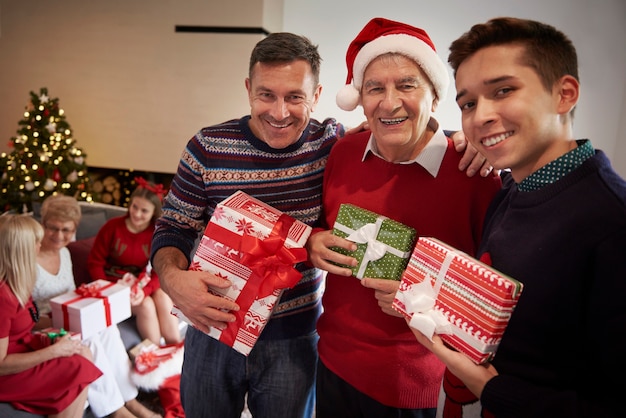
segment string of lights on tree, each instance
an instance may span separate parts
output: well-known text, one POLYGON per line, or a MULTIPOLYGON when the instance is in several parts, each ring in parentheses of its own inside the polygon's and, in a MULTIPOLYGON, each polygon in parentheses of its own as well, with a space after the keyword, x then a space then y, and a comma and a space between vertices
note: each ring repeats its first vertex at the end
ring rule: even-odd
POLYGON ((77 145, 63 110, 59 106, 59 99, 49 97, 47 88, 41 88, 39 94, 30 91, 30 101, 27 105, 16 136, 11 138, 9 145, 13 150, 9 153, 0 153, 0 168, 2 172, 0 179, 0 211, 12 211, 20 213, 32 211, 33 202, 40 202, 50 195, 58 193, 73 196, 80 200, 91 201, 90 182, 85 161, 87 155, 77 145))

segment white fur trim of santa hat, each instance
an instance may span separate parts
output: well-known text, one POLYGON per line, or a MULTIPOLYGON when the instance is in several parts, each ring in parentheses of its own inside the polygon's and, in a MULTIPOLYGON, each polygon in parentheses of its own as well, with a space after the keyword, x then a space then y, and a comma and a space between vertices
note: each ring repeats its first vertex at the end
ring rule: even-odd
POLYGON ((364 72, 369 63, 379 56, 388 53, 399 53, 415 61, 424 72, 432 83, 439 102, 444 101, 450 82, 450 78, 447 67, 438 55, 429 37, 423 30, 400 23, 381 18, 377 18, 370 21, 349 47, 346 60, 348 67, 348 77, 346 85, 341 88, 336 97, 336 103, 342 109, 348 111, 354 110, 359 103, 360 97, 359 93, 362 86, 364 72), (368 42, 368 36, 374 37, 368 42))

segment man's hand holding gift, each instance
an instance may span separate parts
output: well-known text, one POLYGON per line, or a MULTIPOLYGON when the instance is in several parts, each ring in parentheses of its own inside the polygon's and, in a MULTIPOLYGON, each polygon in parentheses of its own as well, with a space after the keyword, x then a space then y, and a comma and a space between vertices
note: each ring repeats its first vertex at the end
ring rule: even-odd
POLYGON ((353 275, 352 270, 346 267, 342 267, 341 265, 354 267, 358 265, 358 260, 354 257, 337 252, 332 248, 342 248, 349 252, 355 252, 358 246, 353 242, 334 234, 329 230, 325 230, 311 235, 306 243, 306 247, 310 263, 316 267, 329 273, 348 277, 353 275))

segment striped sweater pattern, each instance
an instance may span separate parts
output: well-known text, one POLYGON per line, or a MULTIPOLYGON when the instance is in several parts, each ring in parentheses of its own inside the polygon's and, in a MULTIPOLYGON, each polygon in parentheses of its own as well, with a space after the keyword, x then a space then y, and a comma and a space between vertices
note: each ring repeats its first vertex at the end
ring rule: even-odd
MULTIPOLYGON (((248 125, 251 116, 247 116, 201 129, 187 144, 182 154, 178 168, 164 202, 163 214, 157 223, 152 245, 152 255, 161 247, 173 246, 178 248, 191 259, 194 248, 217 204, 238 190, 242 191, 311 226, 315 224, 320 215, 323 174, 329 153, 337 138, 343 136, 345 127, 330 118, 321 122, 311 119, 309 124, 297 142, 283 149, 273 149, 254 135, 248 125)), ((291 289, 285 291, 260 339, 278 339, 295 337, 313 332, 317 318, 321 311, 322 272, 302 263, 296 266, 303 275, 299 283, 291 289)))

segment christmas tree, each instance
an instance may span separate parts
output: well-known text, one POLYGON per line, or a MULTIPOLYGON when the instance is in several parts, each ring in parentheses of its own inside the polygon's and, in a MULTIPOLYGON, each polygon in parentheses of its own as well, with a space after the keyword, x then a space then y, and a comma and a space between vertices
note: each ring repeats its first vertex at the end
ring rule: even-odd
POLYGON ((0 212, 12 210, 19 213, 32 211, 33 202, 40 202, 50 195, 60 193, 73 196, 80 200, 91 200, 89 179, 85 162, 86 156, 82 149, 77 147, 69 125, 66 121, 63 109, 59 107, 58 98, 49 98, 47 88, 40 88, 40 94, 30 91, 30 101, 26 107, 23 118, 19 123, 20 128, 9 144, 13 151, 8 154, 4 153, 0 154, 0 169, 2 173, 0 180, 0 212))

